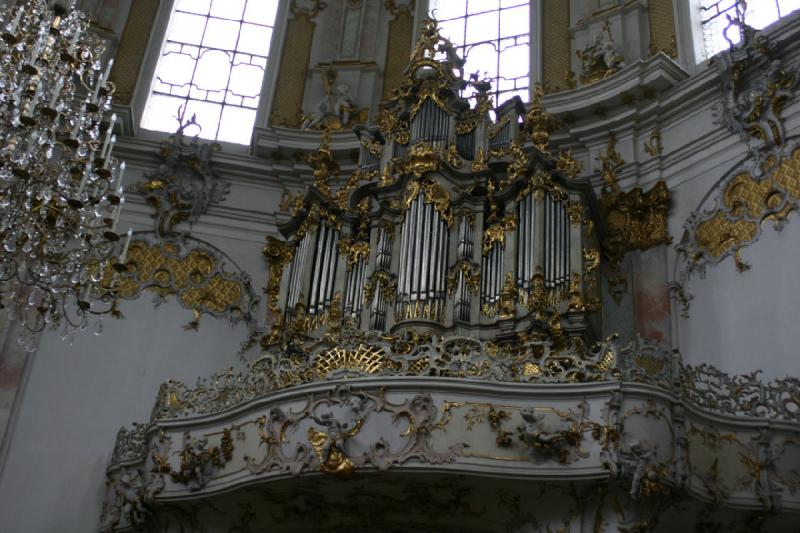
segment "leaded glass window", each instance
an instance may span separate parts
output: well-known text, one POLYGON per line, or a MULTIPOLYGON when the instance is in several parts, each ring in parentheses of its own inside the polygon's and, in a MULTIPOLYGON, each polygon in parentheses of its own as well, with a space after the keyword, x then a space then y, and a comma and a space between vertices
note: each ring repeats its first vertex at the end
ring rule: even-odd
POLYGON ((746 2, 742 0, 702 0, 700 9, 706 56, 710 57, 726 49, 730 46, 728 39, 735 45, 742 39, 738 27, 730 25, 729 19, 738 20, 743 19, 750 26, 756 29, 761 29, 781 18, 800 8, 800 0, 750 0, 746 2))
POLYGON ((242 144, 249 144, 259 101, 264 73, 267 67, 269 47, 279 0, 175 0, 142 122, 143 129, 172 132, 177 129, 179 108, 187 119, 194 115, 201 129, 199 136, 206 139, 226 141, 242 144))
POLYGON ((491 81, 498 105, 517 94, 526 102, 529 98, 530 31, 529 0, 430 0, 430 13, 438 21, 441 34, 456 45, 459 55, 466 57, 465 74, 477 73, 481 79, 485 78, 491 81))

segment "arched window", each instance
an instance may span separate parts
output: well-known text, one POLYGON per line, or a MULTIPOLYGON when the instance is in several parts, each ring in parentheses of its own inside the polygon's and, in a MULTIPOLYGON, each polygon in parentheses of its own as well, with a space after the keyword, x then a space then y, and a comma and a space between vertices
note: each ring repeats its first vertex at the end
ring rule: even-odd
POLYGON ((730 46, 728 39, 734 44, 738 43, 741 39, 738 28, 734 26, 729 27, 729 17, 735 20, 743 18, 746 23, 756 29, 761 29, 781 18, 800 8, 800 0, 751 0, 746 2, 742 0, 700 0, 700 17, 703 31, 704 45, 706 56, 710 57, 726 49, 730 46))
POLYGON ((431 0, 429 6, 431 15, 438 21, 441 34, 457 45, 459 54, 466 57, 465 72, 469 74, 476 72, 491 81, 498 104, 518 94, 525 101, 529 100, 530 36, 529 0, 431 0))
POLYGON ((186 118, 196 116, 201 138, 244 144, 249 144, 259 102, 263 78, 268 62, 269 47, 279 0, 175 0, 153 79, 141 125, 145 129, 170 132, 176 131, 178 110, 183 108, 186 118))

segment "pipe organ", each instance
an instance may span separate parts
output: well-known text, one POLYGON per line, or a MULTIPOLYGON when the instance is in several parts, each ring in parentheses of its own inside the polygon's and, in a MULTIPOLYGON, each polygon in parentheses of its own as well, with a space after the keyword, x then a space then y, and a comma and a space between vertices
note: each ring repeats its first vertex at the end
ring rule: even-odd
POLYGON ((590 340, 597 335, 594 316, 600 307, 595 265, 585 272, 584 257, 593 255, 599 241, 595 195, 588 181, 562 174, 559 162, 547 146, 549 118, 537 91, 528 110, 518 97, 496 109, 492 120, 489 83, 463 80, 449 61, 438 60, 438 52, 449 46, 432 23, 425 27, 403 84, 382 105, 376 125, 355 130, 361 144, 359 161, 349 179, 341 179, 325 134, 319 151, 308 158, 316 180, 290 222, 281 228, 293 257, 283 266, 279 301, 285 320, 278 324, 313 337, 346 327, 396 336, 414 330, 492 338, 521 333, 543 337, 568 334, 590 340), (471 100, 462 97, 464 86, 475 90, 471 100))

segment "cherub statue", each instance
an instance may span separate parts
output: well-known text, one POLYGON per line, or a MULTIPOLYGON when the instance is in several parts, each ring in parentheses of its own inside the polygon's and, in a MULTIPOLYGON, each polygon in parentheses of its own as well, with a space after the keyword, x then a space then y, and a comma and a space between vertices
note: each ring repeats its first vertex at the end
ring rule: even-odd
POLYGON ((324 472, 333 474, 346 475, 350 474, 355 467, 346 455, 344 446, 346 440, 356 435, 363 425, 363 420, 364 399, 355 396, 347 401, 347 420, 343 422, 339 421, 332 411, 325 411, 317 415, 312 415, 312 419, 318 424, 324 427, 325 431, 319 431, 309 427, 308 433, 309 439, 319 460, 320 467, 324 472))
POLYGON ((602 79, 616 72, 625 66, 624 60, 612 37, 608 19, 601 32, 594 35, 592 42, 582 49, 576 51, 577 56, 581 62, 582 69, 581 82, 588 83, 602 79))
POLYGON ((657 445, 652 445, 636 440, 632 440, 627 447, 620 450, 620 455, 631 465, 633 472, 630 493, 632 497, 638 498, 641 493, 642 483, 645 478, 650 481, 654 482, 658 478, 655 470, 651 467, 656 456, 657 449, 657 445))
POLYGON ((116 490, 123 500, 122 509, 123 514, 129 517, 133 523, 140 523, 143 519, 145 510, 142 504, 142 487, 141 482, 137 477, 135 481, 127 472, 121 476, 116 490))
POLYGON ((555 425, 547 424, 545 414, 537 412, 535 408, 521 409, 520 413, 525 423, 519 427, 520 439, 535 450, 556 454, 561 462, 565 463, 569 461, 570 450, 577 450, 580 440, 580 433, 575 431, 567 421, 560 419, 555 425))
POLYGON ((317 105, 312 113, 306 116, 302 125, 302 129, 314 129, 325 126, 330 116, 338 121, 338 129, 347 125, 350 120, 350 113, 354 108, 353 100, 351 95, 349 86, 344 83, 340 83, 331 91, 326 89, 326 95, 317 105))

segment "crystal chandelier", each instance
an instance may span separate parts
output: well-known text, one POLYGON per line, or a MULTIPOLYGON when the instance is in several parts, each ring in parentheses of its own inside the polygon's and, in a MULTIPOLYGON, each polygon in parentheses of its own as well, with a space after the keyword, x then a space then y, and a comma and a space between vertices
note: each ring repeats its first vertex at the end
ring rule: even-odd
POLYGON ((50 9, 44 0, 25 0, 15 9, 0 9, 0 62, 0 126, 4 140, 0 146, 0 304, 8 310, 9 317, 23 324, 21 342, 32 350, 35 335, 47 326, 62 329, 62 339, 87 326, 91 315, 99 317, 115 309, 114 270, 123 272, 130 231, 121 254, 114 256, 121 237, 116 233, 122 202, 124 164, 113 157, 115 116, 107 117, 114 86, 108 80, 112 62, 102 65, 103 44, 88 32, 88 18, 75 9, 75 1, 50 9))

